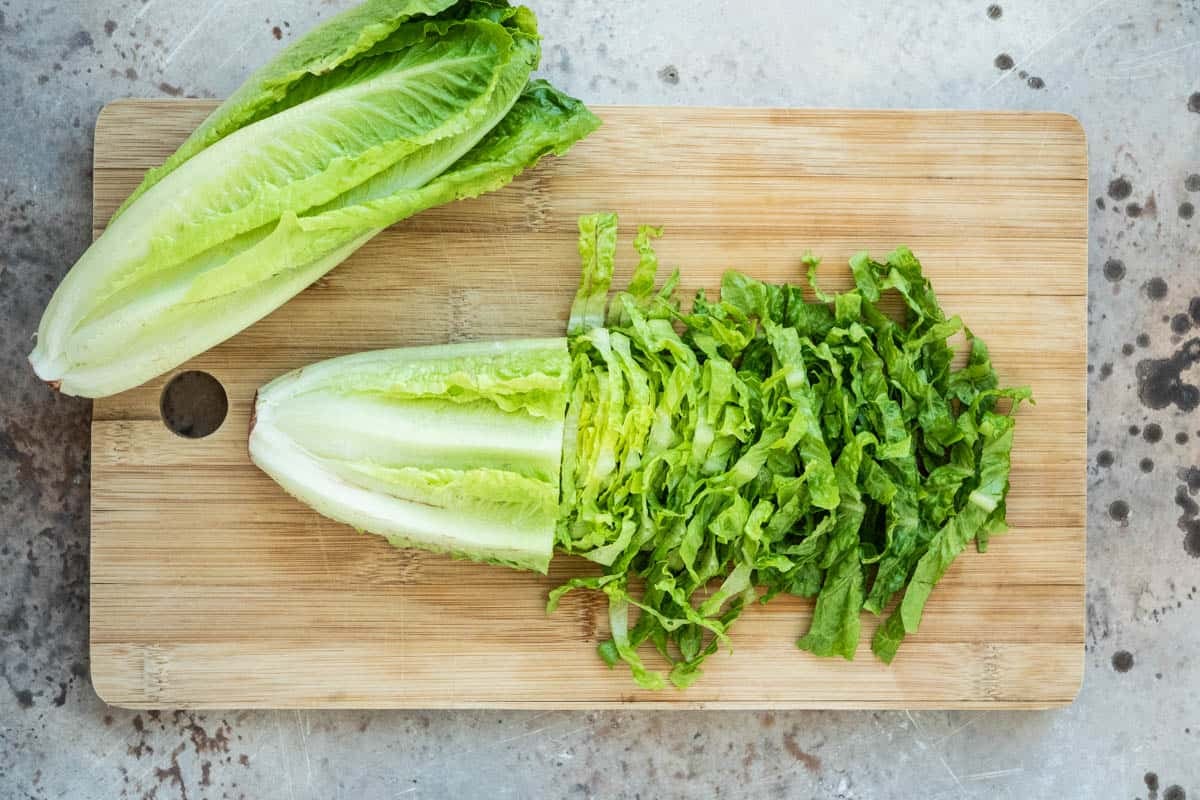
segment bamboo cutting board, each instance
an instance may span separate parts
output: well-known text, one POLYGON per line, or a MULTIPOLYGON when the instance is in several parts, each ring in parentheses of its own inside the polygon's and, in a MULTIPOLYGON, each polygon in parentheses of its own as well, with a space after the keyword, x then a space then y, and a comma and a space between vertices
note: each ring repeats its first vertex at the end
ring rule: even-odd
MULTIPOLYGON (((211 437, 195 440, 174 436, 160 419, 160 395, 171 374, 94 405, 92 468, 91 664, 95 688, 110 703, 134 707, 607 707, 623 705, 723 708, 860 707, 1039 708, 1071 702, 1082 680, 1084 627, 1087 183, 1085 137, 1075 119, 1058 114, 607 107, 604 127, 562 159, 550 159, 500 192, 424 213, 383 233, 341 266, 270 317, 183 367, 215 375, 229 395, 229 417, 211 437), (837 289, 849 284, 846 258, 863 247, 879 255, 904 242, 919 254, 945 306, 986 339, 1004 383, 1032 385, 1038 404, 1021 412, 1014 449, 1009 534, 993 540, 989 554, 965 553, 935 589, 919 633, 908 638, 891 668, 874 660, 867 644, 877 621, 868 615, 855 661, 813 658, 793 645, 808 624, 810 605, 791 598, 748 610, 733 628, 734 652, 710 657, 703 677, 687 691, 638 691, 626 671, 606 669, 594 650, 608 629, 603 596, 573 592, 550 618, 543 611, 546 592, 588 565, 559 556, 549 578, 391 548, 382 540, 327 521, 289 497, 248 461, 245 432, 255 388, 281 373, 310 362, 363 349, 481 339, 561 334, 578 275, 575 218, 596 210, 617 210, 624 222, 620 270, 629 275, 635 223, 665 224, 659 251, 665 264, 683 267, 684 293, 718 286, 721 270, 734 266, 766 280, 801 280, 800 257, 807 248, 825 257, 824 281, 837 289)), ((104 108, 96 127, 94 226, 98 231, 148 168, 160 163, 213 106, 208 101, 121 101, 104 108)))

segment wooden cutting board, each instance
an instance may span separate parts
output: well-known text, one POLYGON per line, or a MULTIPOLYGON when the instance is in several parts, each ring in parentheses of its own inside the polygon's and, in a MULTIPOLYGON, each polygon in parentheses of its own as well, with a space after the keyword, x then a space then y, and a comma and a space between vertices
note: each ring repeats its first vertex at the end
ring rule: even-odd
MULTIPOLYGON (((391 228, 278 312, 180 369, 205 370, 224 384, 229 414, 217 433, 197 441, 173 435, 160 418, 160 395, 171 374, 94 405, 92 473, 91 660, 94 685, 104 700, 127 707, 464 707, 967 708, 1045 707, 1071 702, 1082 680, 1084 631, 1087 183, 1085 138, 1076 119, 1058 114, 1020 113, 601 107, 605 127, 561 159, 550 159, 500 192, 425 213, 391 228), (793 645, 809 622, 810 605, 791 598, 748 610, 733 630, 734 651, 709 658, 703 678, 685 692, 637 690, 626 671, 606 669, 594 650, 608 629, 604 598, 575 592, 548 618, 543 609, 547 591, 587 565, 559 556, 549 578, 388 547, 384 541, 327 521, 289 497, 247 460, 246 427, 256 387, 285 371, 324 358, 371 348, 562 333, 577 279, 576 217, 597 210, 619 211, 627 241, 639 222, 664 224, 659 252, 667 265, 683 267, 685 297, 698 287, 715 288, 727 266, 773 281, 801 280, 800 257, 807 248, 826 257, 823 279, 834 288, 848 285, 847 257, 864 247, 879 255, 904 242, 920 256, 946 308, 987 340, 1004 383, 1032 385, 1038 405, 1021 411, 1014 450, 1009 534, 993 541, 989 554, 961 556, 934 591, 919 634, 911 636, 890 668, 874 660, 867 643, 878 621, 865 614, 863 640, 854 662, 813 657, 793 645)), ((95 233, 150 167, 159 164, 214 105, 208 101, 136 101, 109 104, 95 127, 95 233)), ((623 240, 619 270, 628 276, 634 250, 623 240)))

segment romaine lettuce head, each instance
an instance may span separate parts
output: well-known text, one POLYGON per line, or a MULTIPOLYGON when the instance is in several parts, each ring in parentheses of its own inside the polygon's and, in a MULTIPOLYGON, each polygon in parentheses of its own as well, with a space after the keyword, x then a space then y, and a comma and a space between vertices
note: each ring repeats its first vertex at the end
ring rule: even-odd
POLYGON ((558 513, 559 477, 569 362, 565 338, 397 349, 362 353, 321 362, 282 376, 259 390, 249 441, 251 459, 287 491, 328 517, 388 538, 395 546, 414 546, 476 560, 545 572, 551 556, 558 513))
POLYGON ((427 208, 499 188, 548 152, 560 153, 599 124, 581 104, 543 83, 528 84, 541 54, 534 17, 528 10, 492 0, 367 2, 334 19, 291 46, 221 105, 163 166, 151 172, 58 287, 42 319, 31 361, 37 374, 66 393, 100 397, 135 386, 226 339, 284 303, 388 225, 427 208))

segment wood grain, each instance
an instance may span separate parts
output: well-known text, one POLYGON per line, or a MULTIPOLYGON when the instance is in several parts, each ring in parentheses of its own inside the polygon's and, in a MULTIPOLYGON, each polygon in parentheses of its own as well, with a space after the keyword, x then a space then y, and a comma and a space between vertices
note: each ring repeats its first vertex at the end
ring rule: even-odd
MULTIPOLYGON (((230 415, 214 435, 197 441, 175 437, 159 420, 159 396, 170 375, 93 405, 91 675, 101 697, 122 706, 256 707, 785 708, 1041 708, 1071 702, 1082 677, 1085 514, 1086 147, 1076 120, 1057 114, 607 107, 604 128, 561 159, 551 159, 498 193, 430 211, 388 230, 284 308, 181 368, 208 370, 229 394, 230 415), (874 660, 866 643, 878 620, 865 614, 863 643, 854 662, 813 658, 793 646, 811 616, 810 604, 789 598, 749 610, 734 629, 734 652, 713 656, 703 678, 686 692, 637 690, 625 672, 606 670, 594 652, 607 627, 604 601, 595 595, 570 595, 553 617, 542 611, 548 589, 594 566, 560 556, 547 578, 402 550, 325 520, 287 496, 247 460, 245 434, 254 389, 279 373, 312 361, 368 348, 559 333, 577 280, 575 217, 601 208, 617 210, 630 234, 638 221, 666 225, 659 252, 667 264, 683 267, 686 291, 717 286, 722 269, 736 267, 770 280, 797 280, 804 250, 825 256, 823 278, 832 289, 847 286, 846 258, 863 247, 880 254, 903 242, 920 255, 946 307, 987 339, 1004 382, 1032 385, 1038 404, 1022 412, 1016 435, 1009 534, 993 541, 989 554, 965 553, 934 592, 923 624, 890 668, 874 660)), ((208 101, 119 101, 103 109, 96 127, 94 228, 97 233, 147 169, 161 162, 213 106, 208 101)), ((627 275, 634 258, 625 245, 617 272, 627 275)))

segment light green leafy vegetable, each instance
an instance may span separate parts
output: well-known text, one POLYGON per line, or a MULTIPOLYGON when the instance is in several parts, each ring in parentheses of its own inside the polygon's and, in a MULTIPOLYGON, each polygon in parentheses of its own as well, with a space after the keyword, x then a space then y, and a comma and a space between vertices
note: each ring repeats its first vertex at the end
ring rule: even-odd
POLYGON ((427 208, 497 189, 550 152, 560 154, 599 124, 582 104, 541 81, 528 82, 541 54, 533 13, 497 0, 368 0, 307 35, 266 66, 215 111, 163 166, 152 171, 65 278, 46 309, 30 359, 38 375, 70 394, 101 397, 135 386, 224 340, 281 305, 384 228, 427 208))
POLYGON ((559 478, 569 363, 565 338, 375 351, 332 359, 288 373, 259 390, 249 442, 251 459, 290 493, 333 519, 385 536, 396 546, 415 546, 459 556, 545 572, 550 559, 558 510, 559 478))

